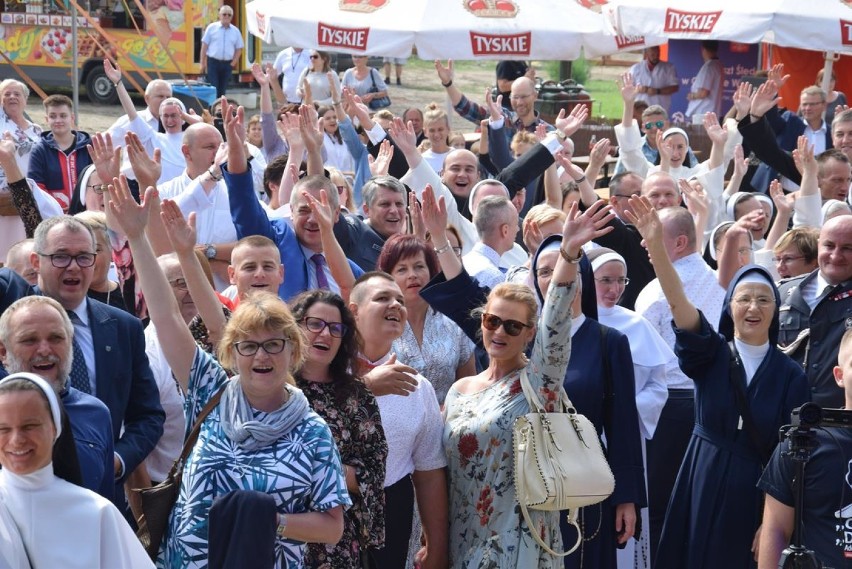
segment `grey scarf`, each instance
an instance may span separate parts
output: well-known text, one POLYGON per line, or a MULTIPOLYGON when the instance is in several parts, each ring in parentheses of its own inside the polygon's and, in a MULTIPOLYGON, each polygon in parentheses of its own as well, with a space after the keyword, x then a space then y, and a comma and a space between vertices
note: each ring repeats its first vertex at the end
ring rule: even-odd
POLYGON ((222 427, 228 437, 242 449, 248 451, 255 451, 271 444, 288 433, 304 419, 310 408, 307 400, 302 391, 288 384, 284 386, 289 394, 289 399, 281 408, 267 414, 261 421, 254 419, 254 413, 241 387, 239 375, 231 380, 222 396, 219 406, 219 410, 222 427))

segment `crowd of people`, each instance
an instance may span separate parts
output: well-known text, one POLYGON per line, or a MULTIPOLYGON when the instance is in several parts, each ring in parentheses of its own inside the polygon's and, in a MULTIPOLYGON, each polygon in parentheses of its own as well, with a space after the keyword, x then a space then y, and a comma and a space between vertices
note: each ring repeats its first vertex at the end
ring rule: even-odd
MULTIPOLYGON (((852 313, 852 114, 842 93, 807 87, 796 112, 778 107, 778 91, 789 78, 775 65, 760 88, 741 83, 729 111, 708 100, 715 87, 693 86, 689 100, 712 145, 707 156, 691 149, 687 131, 669 124, 670 71, 654 49, 618 82, 624 109, 613 140, 598 140, 581 169, 572 140, 590 113, 582 104, 548 123, 536 112, 533 73, 519 61, 498 64, 495 98, 460 91, 452 62, 435 62, 435 85, 444 88, 450 104, 407 109, 400 117, 372 103, 388 94, 392 64, 399 84, 403 61, 388 60, 383 75, 358 56, 340 80, 326 52, 287 48, 273 66, 254 66, 261 111, 254 118, 224 97, 202 116, 188 111, 163 80, 147 84, 144 109, 136 110, 116 65, 105 59, 104 72, 116 86, 124 112, 107 131, 89 134, 78 128, 71 99, 56 94, 44 99, 45 130, 26 115, 27 85, 11 78, 0 83, 0 360, 0 567, 118 567, 551 568, 650 569, 775 567, 794 530, 793 467, 777 434, 801 404, 852 408, 852 313), (521 382, 537 390, 549 411, 564 392, 598 430, 616 486, 606 501, 582 509, 574 526, 559 512, 533 511, 528 523, 520 514, 513 476, 513 422, 530 411, 521 382), (187 438, 193 439, 159 550, 146 552, 133 532, 144 519, 138 490, 165 481, 187 438), (471 147, 450 130, 449 112, 456 112, 481 133, 471 147), (607 189, 598 187, 610 146, 619 145, 619 163, 607 189), (557 551, 578 541, 576 553, 555 557, 540 542, 557 551)), ((846 491, 852 435, 833 430, 821 438, 806 480, 803 540, 827 566, 844 567, 851 554, 852 492, 846 491)), ((718 45, 704 42, 702 77, 715 86, 718 45)), ((229 54, 205 53, 208 69, 229 68, 229 54)))

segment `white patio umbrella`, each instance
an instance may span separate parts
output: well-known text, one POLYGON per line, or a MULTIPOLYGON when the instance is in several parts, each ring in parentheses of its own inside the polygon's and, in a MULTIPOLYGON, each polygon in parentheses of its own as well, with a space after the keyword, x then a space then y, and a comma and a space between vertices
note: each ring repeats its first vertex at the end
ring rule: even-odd
POLYGON ((613 32, 634 35, 644 34, 662 36, 671 39, 682 39, 703 40, 708 39, 734 41, 745 43, 757 43, 763 40, 770 29, 779 0, 668 0, 664 3, 657 0, 610 0, 604 9, 613 32))
POLYGON ((782 0, 773 20, 772 29, 774 36, 771 40, 778 45, 820 51, 843 53, 852 53, 852 8, 849 2, 841 0, 825 0, 817 3, 800 0, 782 0))
POLYGON ((407 57, 415 44, 420 57, 426 59, 515 59, 570 60, 578 58, 582 47, 589 56, 609 54, 625 49, 636 49, 664 41, 625 35, 616 37, 607 32, 604 17, 572 0, 310 0, 255 0, 246 5, 249 31, 271 43, 342 52, 395 57, 407 57))
POLYGON ((248 31, 267 42, 285 46, 295 46, 311 49, 402 58, 410 55, 414 42, 416 26, 421 20, 426 0, 256 0, 246 5, 248 31))

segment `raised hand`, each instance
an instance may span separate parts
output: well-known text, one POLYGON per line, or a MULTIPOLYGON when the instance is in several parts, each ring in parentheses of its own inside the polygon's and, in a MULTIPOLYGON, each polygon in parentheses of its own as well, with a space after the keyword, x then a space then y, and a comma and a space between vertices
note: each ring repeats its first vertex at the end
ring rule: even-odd
POLYGON ((775 206, 779 218, 788 220, 793 214, 797 193, 795 192, 789 194, 785 194, 782 188, 780 181, 776 179, 770 182, 769 191, 770 196, 775 206))
POLYGON ((330 235, 333 230, 333 226, 337 218, 337 212, 333 211, 329 203, 327 192, 324 189, 320 191, 320 200, 318 200, 307 192, 302 191, 302 196, 306 199, 311 209, 318 226, 321 234, 330 235))
POLYGON ((646 244, 656 243, 662 240, 662 236, 663 228, 657 212, 652 206, 647 197, 636 195, 629 198, 629 209, 625 210, 625 215, 628 221, 636 227, 646 244))
POLYGON ((415 193, 412 190, 409 194, 409 208, 411 224, 411 233, 425 242, 427 232, 422 215, 422 209, 415 193))
POLYGON ((754 92, 754 87, 749 83, 742 80, 739 84, 732 97, 734 105, 736 109, 736 116, 737 120, 741 120, 748 115, 751 105, 751 99, 754 92))
POLYGON ((553 125, 562 132, 565 136, 569 137, 580 128, 589 116, 588 106, 581 104, 575 105, 566 118, 565 114, 565 110, 561 109, 553 125))
POLYGON ((426 229, 432 237, 433 241, 438 237, 445 235, 448 221, 448 215, 444 196, 440 196, 437 200, 433 188, 427 184, 422 192, 421 201, 421 216, 426 229))
POLYGON ((563 167, 566 174, 570 177, 572 181, 580 179, 584 174, 584 170, 571 162, 571 156, 567 155, 564 151, 560 150, 553 156, 556 163, 563 167))
POLYGON ((639 90, 639 86, 634 81, 634 79, 631 73, 628 72, 621 75, 620 79, 615 80, 618 86, 624 103, 632 105, 639 90))
POLYGON ((502 95, 498 95, 496 101, 491 98, 491 89, 486 87, 484 100, 485 102, 485 108, 489 110, 490 121, 495 122, 503 118, 502 109, 502 102, 503 98, 502 95))
POLYGON ((270 83, 270 76, 268 71, 263 69, 263 68, 259 63, 255 62, 251 67, 251 71, 254 78, 261 88, 269 87, 270 83))
POLYGON ((285 140, 290 148, 303 146, 303 144, 299 122, 299 115, 292 113, 284 113, 278 121, 279 130, 283 135, 285 140))
POLYGON ((448 60, 446 68, 441 62, 442 61, 436 59, 434 63, 436 71, 442 84, 447 84, 454 80, 454 69, 453 60, 448 60))
POLYGON ((573 202, 563 226, 563 246, 568 252, 580 249, 583 245, 612 231, 615 227, 607 225, 615 216, 611 206, 601 199, 593 203, 584 213, 579 213, 577 202, 573 202))
POLYGON ((395 144, 403 154, 407 156, 413 152, 417 152, 416 135, 410 122, 405 124, 400 117, 395 117, 389 129, 389 133, 395 144))
POLYGON ((313 105, 306 105, 302 104, 299 109, 299 123, 302 140, 309 152, 314 151, 318 151, 323 144, 323 132, 319 129, 318 124, 319 117, 317 112, 313 105))
POLYGON ((541 123, 536 126, 535 132, 535 136, 538 142, 542 142, 547 134, 547 128, 545 124, 541 123))
POLYGON ((114 147, 110 133, 96 133, 91 139, 91 144, 87 144, 87 149, 98 174, 102 180, 110 180, 120 175, 121 155, 121 146, 114 147))
POLYGON ((589 166, 599 170, 603 167, 609 154, 611 146, 611 141, 607 138, 602 138, 597 141, 590 151, 589 166))
POLYGON ((307 78, 305 78, 302 83, 303 103, 305 105, 313 105, 312 90, 309 82, 307 78))
POLYGON ((663 139, 663 130, 658 130, 656 136, 657 147, 660 155, 660 165, 662 171, 668 172, 671 166, 672 149, 670 139, 663 139))
POLYGON ((122 74, 120 67, 116 64, 114 65, 107 57, 103 61, 103 65, 105 73, 107 77, 113 84, 117 84, 121 80, 122 74))
POLYGON ((750 232, 763 230, 766 219, 766 215, 762 208, 753 210, 740 217, 734 224, 750 232))
POLYGON ((150 186, 145 190, 141 204, 137 204, 130 191, 125 175, 113 179, 113 183, 109 184, 108 188, 110 199, 107 205, 114 221, 118 224, 124 234, 130 239, 138 238, 143 235, 148 222, 148 217, 151 206, 157 195, 156 189, 150 186))
POLYGON ((382 176, 387 175, 390 164, 394 151, 394 147, 387 138, 380 143, 379 151, 376 158, 374 160, 371 155, 369 158, 371 159, 370 164, 371 174, 374 176, 382 176))
POLYGON ((137 134, 131 131, 125 135, 125 142, 129 161, 132 169, 141 187, 155 186, 162 173, 161 156, 161 152, 159 148, 155 148, 153 157, 149 155, 137 134))
POLYGON ((684 178, 678 179, 678 184, 682 194, 685 196, 688 211, 695 217, 699 215, 706 215, 709 210, 709 200, 703 187, 700 183, 695 182, 695 186, 684 178))
POLYGON ((759 118, 775 106, 777 105, 781 98, 777 96, 779 87, 773 80, 769 80, 758 87, 751 99, 750 112, 753 118, 759 118))
POLYGON ((335 79, 335 72, 330 71, 326 73, 329 86, 332 102, 341 101, 338 91, 337 86, 337 82, 333 79, 335 79))
POLYGON ((709 112, 704 115, 703 122, 704 127, 712 143, 717 144, 724 145, 727 140, 728 134, 727 128, 720 125, 720 124, 714 112, 709 112))
POLYGON ((180 209, 173 200, 167 199, 162 201, 160 215, 169 241, 174 249, 178 254, 191 252, 196 245, 196 215, 194 211, 189 214, 189 220, 185 219, 180 209))
POLYGON ((778 89, 782 88, 787 81, 790 77, 790 74, 784 75, 784 66, 783 62, 778 64, 774 65, 768 70, 768 80, 773 81, 776 85, 778 89))
POLYGON ((813 176, 817 175, 817 163, 815 159, 813 145, 809 144, 806 136, 803 135, 798 137, 796 150, 793 151, 793 157, 796 167, 800 173, 804 176, 806 172, 813 176))

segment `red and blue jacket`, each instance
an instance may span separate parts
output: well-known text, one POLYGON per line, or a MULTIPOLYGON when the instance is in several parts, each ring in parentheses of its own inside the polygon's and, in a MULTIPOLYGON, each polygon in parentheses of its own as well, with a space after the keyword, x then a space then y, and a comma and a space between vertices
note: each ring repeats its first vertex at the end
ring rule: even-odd
POLYGON ((51 131, 41 133, 42 139, 34 146, 30 155, 29 166, 27 177, 35 181, 38 186, 52 195, 62 207, 63 212, 67 212, 78 177, 82 170, 92 162, 86 145, 91 143, 91 138, 88 133, 80 131, 74 131, 75 137, 74 147, 69 151, 59 148, 51 131))

